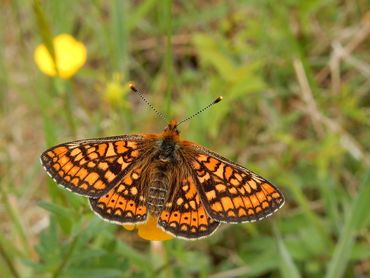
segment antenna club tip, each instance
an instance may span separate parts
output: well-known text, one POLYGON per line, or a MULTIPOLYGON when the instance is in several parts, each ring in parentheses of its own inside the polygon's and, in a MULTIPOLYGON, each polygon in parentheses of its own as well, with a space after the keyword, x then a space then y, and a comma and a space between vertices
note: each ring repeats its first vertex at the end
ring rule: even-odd
POLYGON ((133 83, 129 83, 129 88, 134 91, 137 92, 137 90, 134 84, 133 83))
POLYGON ((214 104, 215 104, 221 101, 222 99, 223 101, 223 96, 219 96, 214 102, 214 104))

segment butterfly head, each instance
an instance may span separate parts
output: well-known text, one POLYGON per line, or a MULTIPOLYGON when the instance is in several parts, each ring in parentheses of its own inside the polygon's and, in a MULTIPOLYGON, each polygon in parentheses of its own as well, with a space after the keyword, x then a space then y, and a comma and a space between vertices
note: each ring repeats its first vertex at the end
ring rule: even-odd
POLYGON ((176 120, 174 119, 170 121, 170 122, 164 130, 163 133, 163 137, 171 137, 177 140, 179 139, 179 135, 180 133, 177 127, 178 125, 176 120))

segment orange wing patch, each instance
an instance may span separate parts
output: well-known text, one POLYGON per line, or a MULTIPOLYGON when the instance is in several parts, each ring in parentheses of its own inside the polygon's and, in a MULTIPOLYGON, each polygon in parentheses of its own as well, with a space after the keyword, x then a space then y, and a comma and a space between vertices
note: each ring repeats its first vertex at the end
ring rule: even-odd
POLYGON ((90 198, 91 209, 104 219, 121 224, 128 223, 136 223, 145 222, 147 217, 147 208, 145 205, 145 198, 143 193, 144 191, 140 182, 140 179, 142 175, 142 169, 134 168, 123 178, 121 182, 101 197, 97 198, 90 198))
POLYGON ((194 182, 193 178, 189 176, 189 177, 181 179, 181 183, 173 186, 174 193, 170 194, 164 208, 159 217, 158 222, 159 226, 163 227, 164 230, 178 237, 182 237, 188 239, 198 239, 212 234, 219 226, 219 222, 216 221, 209 217, 201 201, 194 182))
POLYGON ((102 139, 81 140, 60 145, 49 149, 41 155, 41 162, 48 174, 59 184, 72 191, 85 196, 93 197, 97 197, 107 192, 120 181, 132 164, 137 161, 139 154, 141 136, 123 136, 119 137, 110 137, 102 139))
POLYGON ((211 153, 198 154, 191 164, 195 172, 199 193, 209 215, 217 221, 230 223, 251 222, 259 220, 270 215, 282 206, 285 201, 281 192, 269 182, 263 178, 248 170, 232 163, 211 153))

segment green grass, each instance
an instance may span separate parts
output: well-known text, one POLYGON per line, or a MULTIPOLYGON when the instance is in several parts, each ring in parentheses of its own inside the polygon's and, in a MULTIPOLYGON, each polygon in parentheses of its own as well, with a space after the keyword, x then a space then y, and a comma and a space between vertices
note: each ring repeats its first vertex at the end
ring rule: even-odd
POLYGON ((365 1, 334 0, 298 1, 196 1, 118 1, 15 1, 1 1, 0 41, 0 277, 7 277, 247 277, 364 277, 369 274, 370 154, 369 40, 369 11, 365 1), (152 103, 164 114, 180 120, 199 110, 221 94, 225 100, 182 126, 182 137, 210 148, 269 179, 281 189, 286 198, 285 207, 269 218, 254 224, 224 225, 212 237, 199 241, 171 240, 158 245, 141 239, 134 233, 100 220, 90 211, 86 199, 61 189, 48 177, 39 164, 39 154, 48 147, 71 140, 140 132, 160 132, 165 124, 135 95, 128 92, 127 84, 133 80, 152 103), (68 32, 88 47, 88 63, 70 80, 50 78, 38 71, 33 59, 33 51, 40 42, 51 47, 52 36, 68 32), (109 101, 110 94, 122 96, 122 101, 109 101))

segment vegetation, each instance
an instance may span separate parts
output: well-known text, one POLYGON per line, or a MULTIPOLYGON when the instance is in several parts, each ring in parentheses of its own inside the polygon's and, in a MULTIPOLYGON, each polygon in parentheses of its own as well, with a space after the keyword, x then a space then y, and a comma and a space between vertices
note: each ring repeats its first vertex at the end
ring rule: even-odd
POLYGON ((364 0, 260 1, 173 1, 169 0, 113 1, 38 1, 15 0, 0 2, 2 12, 0 26, 0 277, 7 277, 214 277, 259 277, 267 275, 277 277, 366 277, 370 271, 370 127, 370 79, 369 50, 370 16, 368 2, 364 0), (133 80, 152 103, 167 116, 181 119, 195 112, 220 95, 224 95, 224 101, 182 126, 182 137, 206 146, 273 181, 285 193, 286 205, 277 213, 268 219, 252 224, 224 225, 212 236, 200 241, 185 241, 176 239, 160 242, 144 241, 136 233, 103 221, 91 213, 86 199, 59 188, 45 173, 39 163, 39 155, 48 147, 71 140, 140 132, 160 132, 165 125, 126 85, 133 80), (51 49, 53 36, 68 33, 87 47, 87 61, 83 68, 68 79, 46 76, 38 70, 33 57, 36 47, 41 43, 51 49))

